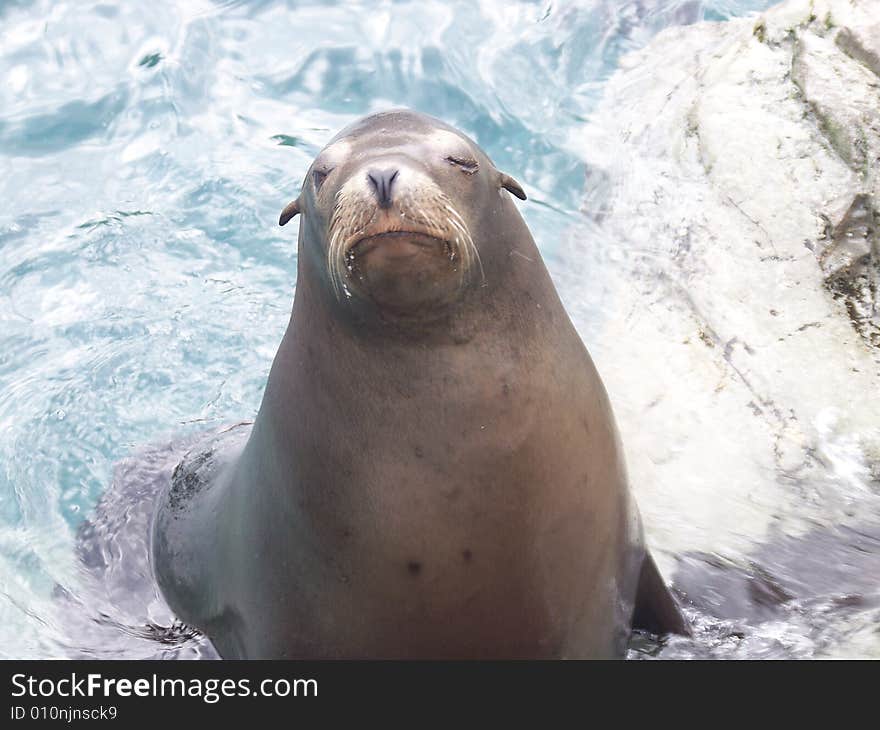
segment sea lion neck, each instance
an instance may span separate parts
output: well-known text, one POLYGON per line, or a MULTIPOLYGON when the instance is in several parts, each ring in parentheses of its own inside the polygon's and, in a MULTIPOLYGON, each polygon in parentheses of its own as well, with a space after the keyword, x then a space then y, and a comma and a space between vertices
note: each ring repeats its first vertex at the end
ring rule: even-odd
POLYGON ((548 366, 546 355, 575 333, 539 256, 530 261, 512 256, 508 272, 495 287, 484 287, 433 332, 417 333, 378 329, 339 315, 336 301, 326 296, 325 282, 301 268, 291 319, 274 361, 257 422, 288 423, 288 414, 301 411, 318 412, 329 409, 355 413, 364 397, 391 402, 423 401, 442 408, 452 400, 480 401, 501 388, 508 373, 531 373, 533 379, 548 366))

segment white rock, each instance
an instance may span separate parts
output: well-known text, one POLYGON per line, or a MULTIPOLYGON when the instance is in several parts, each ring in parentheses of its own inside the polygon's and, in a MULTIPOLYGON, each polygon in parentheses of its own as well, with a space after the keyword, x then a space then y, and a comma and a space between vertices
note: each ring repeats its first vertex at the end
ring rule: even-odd
POLYGON ((597 360, 617 411, 633 482, 653 545, 669 555, 693 549, 738 555, 776 526, 794 533, 811 523, 876 517, 880 477, 880 252, 878 248, 880 193, 880 2, 867 0, 790 0, 758 17, 668 29, 644 49, 624 58, 592 123, 586 211, 626 252, 625 271, 607 306, 612 313, 596 340, 597 360))

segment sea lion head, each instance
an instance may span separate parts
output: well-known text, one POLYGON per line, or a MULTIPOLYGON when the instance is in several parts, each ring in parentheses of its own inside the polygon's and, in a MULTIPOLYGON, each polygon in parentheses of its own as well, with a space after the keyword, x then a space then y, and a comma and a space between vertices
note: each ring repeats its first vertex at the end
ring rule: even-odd
POLYGON ((438 120, 410 111, 403 110, 370 115, 344 129, 321 151, 309 169, 300 196, 283 210, 279 222, 283 226, 296 215, 301 214, 300 255, 311 256, 333 297, 351 307, 372 307, 385 317, 422 318, 441 313, 462 299, 466 292, 485 283, 486 273, 482 259, 497 236, 493 223, 503 205, 510 205, 505 190, 524 200, 526 196, 518 182, 496 169, 486 154, 468 137, 438 120))

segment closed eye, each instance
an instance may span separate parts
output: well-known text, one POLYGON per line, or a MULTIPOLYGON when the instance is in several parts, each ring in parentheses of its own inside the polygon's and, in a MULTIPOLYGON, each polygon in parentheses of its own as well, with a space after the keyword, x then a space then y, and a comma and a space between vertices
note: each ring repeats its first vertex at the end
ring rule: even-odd
POLYGON ((313 170, 312 174, 314 186, 316 191, 319 190, 321 186, 332 170, 332 169, 317 169, 313 170))
POLYGON ((475 159, 465 157, 449 156, 444 159, 449 163, 458 167, 464 172, 469 175, 472 175, 478 171, 479 165, 475 159))

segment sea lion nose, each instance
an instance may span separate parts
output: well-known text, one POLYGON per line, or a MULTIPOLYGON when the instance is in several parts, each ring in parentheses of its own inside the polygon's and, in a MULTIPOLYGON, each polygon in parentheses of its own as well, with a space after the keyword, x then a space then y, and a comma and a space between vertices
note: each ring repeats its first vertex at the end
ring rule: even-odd
POLYGON ((391 206, 392 200, 392 187, 394 182, 398 176, 399 170, 394 168, 382 170, 372 169, 367 174, 368 182, 373 189, 377 198, 378 203, 381 208, 387 208, 391 206))

